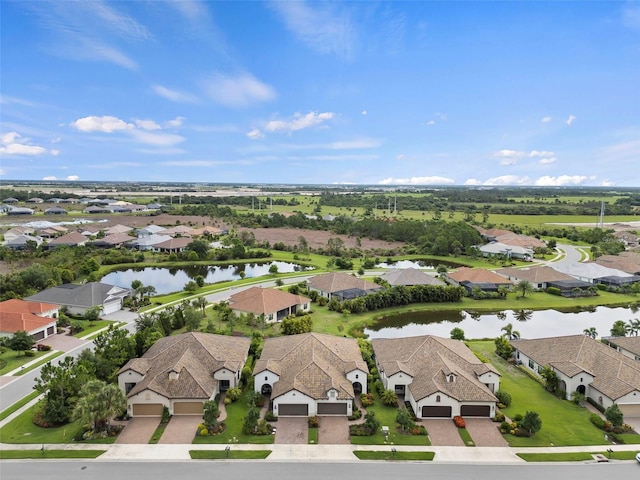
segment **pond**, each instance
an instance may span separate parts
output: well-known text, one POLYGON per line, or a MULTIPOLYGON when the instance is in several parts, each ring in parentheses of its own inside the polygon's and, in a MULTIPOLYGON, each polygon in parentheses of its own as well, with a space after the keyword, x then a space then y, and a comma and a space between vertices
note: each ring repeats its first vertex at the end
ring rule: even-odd
POLYGON ((522 338, 541 338, 551 336, 582 334, 585 329, 595 327, 599 336, 609 336, 612 325, 617 320, 627 321, 640 317, 637 308, 620 308, 598 307, 590 311, 562 312, 555 310, 531 311, 507 311, 495 313, 477 314, 463 311, 415 312, 396 315, 380 320, 365 331, 369 338, 393 338, 424 335, 433 335, 449 338, 451 330, 456 327, 461 328, 467 339, 494 338, 502 334, 501 329, 510 322, 514 330, 518 331, 522 338))
POLYGON ((155 287, 157 294, 166 294, 182 290, 186 284, 200 275, 205 278, 205 282, 210 284, 228 281, 240 280, 242 276, 240 272, 244 272, 244 278, 253 278, 268 275, 271 266, 276 264, 279 273, 288 273, 307 270, 308 268, 297 264, 278 261, 263 263, 252 263, 217 266, 197 265, 186 267, 149 267, 137 269, 130 269, 112 272, 103 277, 101 281, 108 284, 129 288, 134 280, 139 280, 145 285, 151 285, 155 287))
POLYGON ((443 265, 449 268, 456 268, 463 265, 454 262, 441 260, 429 259, 425 260, 400 260, 393 262, 384 262, 374 265, 378 268, 399 269, 415 268, 413 269, 434 269, 440 265, 443 265))

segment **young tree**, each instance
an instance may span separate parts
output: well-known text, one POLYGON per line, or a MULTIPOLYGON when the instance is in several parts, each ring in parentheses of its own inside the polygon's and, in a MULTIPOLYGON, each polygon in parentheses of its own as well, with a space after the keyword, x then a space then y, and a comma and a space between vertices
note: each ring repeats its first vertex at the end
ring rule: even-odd
POLYGON ((585 329, 584 328, 583 333, 586 335, 594 339, 596 339, 598 335, 598 333, 595 327, 590 327, 585 329))
POLYGON ((527 411, 519 425, 520 427, 529 432, 529 436, 532 436, 541 429, 542 425, 542 421, 540 418, 538 413, 534 411, 527 411))
POLYGON ((557 391, 560 384, 560 380, 556 372, 550 366, 544 366, 539 372, 540 376, 544 379, 545 385, 546 390, 553 393, 557 391))
POLYGON ((102 312, 102 307, 97 305, 87 309, 87 310, 84 315, 84 318, 91 323, 94 322, 98 321, 102 312))
POLYGON ((615 426, 621 426, 624 420, 623 418, 623 414, 618 405, 614 403, 609 407, 605 410, 604 415, 605 413, 605 418, 615 426))
POLYGON ((397 406, 398 400, 397 394, 392 390, 388 389, 386 389, 381 393, 381 397, 380 397, 383 403, 388 406, 397 406))
POLYGON ((456 340, 465 340, 465 334, 463 330, 460 328, 456 327, 451 330, 450 334, 450 338, 456 340))
POLYGON ((73 409, 71 418, 84 424, 89 424, 94 431, 99 432, 109 431, 109 418, 125 410, 127 404, 125 395, 116 384, 108 384, 99 380, 90 380, 80 389, 80 396, 73 409))
POLYGON ((513 352, 513 348, 509 342, 504 336, 500 336, 495 339, 495 343, 496 347, 495 353, 499 356, 505 359, 509 359, 513 352))
POLYGON ((183 311, 185 321, 185 325, 189 332, 196 331, 200 328, 201 317, 199 313, 192 307, 188 307, 183 311))
POLYGON ((523 279, 519 281, 518 281, 514 287, 515 290, 521 292, 522 299, 523 298, 527 295, 525 294, 530 294, 534 292, 534 288, 530 281, 523 279))
POLYGON ((616 321, 615 321, 610 331, 611 335, 613 336, 617 336, 622 337, 626 336, 627 330, 627 326, 623 320, 618 320, 616 321))
POLYGON ((416 422, 414 422, 411 414, 407 408, 403 406, 403 407, 399 408, 396 417, 396 422, 400 427, 402 431, 408 430, 414 427, 416 422))
POLYGON ((218 419, 220 415, 220 411, 218 405, 216 401, 209 400, 204 403, 203 410, 203 422, 206 428, 210 431, 215 430, 218 425, 218 419))
POLYGON ((7 342, 7 346, 13 350, 19 352, 24 352, 31 349, 35 343, 35 341, 27 332, 23 330, 19 330, 14 333, 7 342))
POLYGON ((507 338, 508 340, 512 340, 520 338, 520 334, 517 330, 513 330, 513 325, 509 323, 500 330, 504 332, 503 336, 507 338))

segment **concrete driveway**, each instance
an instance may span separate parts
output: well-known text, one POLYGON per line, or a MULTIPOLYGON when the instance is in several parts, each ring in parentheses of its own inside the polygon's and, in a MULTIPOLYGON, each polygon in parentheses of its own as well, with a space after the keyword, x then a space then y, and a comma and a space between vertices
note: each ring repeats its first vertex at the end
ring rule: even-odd
POLYGON ((349 427, 349 422, 346 416, 321 416, 320 419, 318 433, 318 444, 350 444, 349 427))
POLYGON ((432 445, 437 446, 464 446, 464 442, 462 440, 452 419, 421 419, 422 423, 426 428, 432 445))
POLYGON ((478 447, 506 447, 508 444, 498 429, 499 423, 494 422, 488 418, 464 418, 467 430, 478 447))
POLYGON ((277 422, 272 423, 276 428, 276 433, 274 443, 279 444, 308 444, 308 421, 307 417, 279 417, 277 422))
POLYGON ((191 444, 196 434, 197 427, 203 420, 202 416, 198 415, 173 415, 167 425, 163 434, 158 443, 161 444, 191 444))
POLYGON ((127 421, 125 427, 118 437, 115 443, 122 444, 148 444, 149 440, 160 423, 161 417, 135 417, 127 421))

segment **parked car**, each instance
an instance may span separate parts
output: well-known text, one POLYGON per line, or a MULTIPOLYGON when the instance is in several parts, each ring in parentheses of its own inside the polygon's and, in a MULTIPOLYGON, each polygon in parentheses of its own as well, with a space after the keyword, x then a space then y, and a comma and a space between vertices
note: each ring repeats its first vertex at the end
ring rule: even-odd
POLYGON ((640 463, 640 453, 639 451, 636 455, 636 457, 635 457, 638 462, 640 463))

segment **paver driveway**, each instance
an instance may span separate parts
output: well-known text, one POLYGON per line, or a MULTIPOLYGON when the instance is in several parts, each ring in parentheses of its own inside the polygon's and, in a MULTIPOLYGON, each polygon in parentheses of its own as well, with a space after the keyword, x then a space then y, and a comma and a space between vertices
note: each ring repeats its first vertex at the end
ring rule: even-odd
POLYGON ((308 421, 307 417, 279 417, 277 422, 272 423, 276 428, 276 433, 274 443, 279 444, 308 444, 308 421))
POLYGON ((160 422, 161 418, 159 417, 135 417, 127 421, 124 429, 118 437, 115 443, 122 444, 147 444, 160 422))
POLYGON ((198 415, 173 415, 167 425, 163 434, 158 443, 163 444, 191 444, 195 436, 197 427, 203 420, 202 416, 198 415))
POLYGON ((325 416, 320 417, 318 433, 318 444, 350 444, 349 429, 349 422, 346 416, 325 416))
POLYGON ((458 432, 456 427, 451 419, 422 419, 423 424, 427 430, 431 444, 435 446, 465 446, 458 432))
POLYGON ((465 418, 466 428, 477 447, 504 447, 508 446, 506 441, 498 429, 499 424, 488 418, 465 418))

